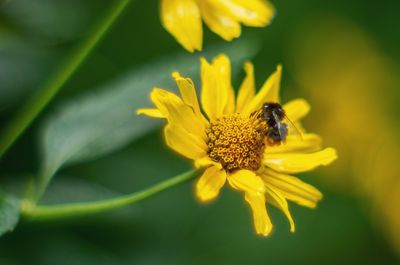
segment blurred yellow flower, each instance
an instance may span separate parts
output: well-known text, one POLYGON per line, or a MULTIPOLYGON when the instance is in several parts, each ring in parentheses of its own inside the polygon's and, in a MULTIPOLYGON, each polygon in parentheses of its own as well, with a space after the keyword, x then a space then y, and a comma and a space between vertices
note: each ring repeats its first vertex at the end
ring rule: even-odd
MULTIPOLYGON (((216 198, 226 182, 233 188, 243 193, 246 201, 252 210, 256 233, 265 236, 271 232, 272 224, 267 213, 266 202, 280 209, 290 221, 290 231, 295 232, 294 223, 288 207, 288 200, 307 207, 314 208, 323 195, 318 190, 290 174, 308 171, 322 165, 327 165, 336 159, 336 151, 330 147, 320 151, 321 138, 317 135, 304 132, 303 139, 299 139, 293 132, 293 128, 289 128, 289 133, 284 144, 271 146, 266 139, 267 124, 255 114, 265 102, 279 102, 279 92, 281 73, 280 65, 266 81, 256 95, 253 66, 250 62, 245 64, 246 77, 242 83, 236 98, 231 83, 231 68, 229 58, 224 55, 219 55, 209 64, 205 59, 201 59, 201 71, 202 89, 201 94, 202 112, 198 101, 195 88, 191 79, 183 77, 178 73, 172 73, 180 92, 180 96, 160 88, 154 88, 150 98, 157 108, 137 110, 137 114, 145 114, 152 117, 168 119, 164 132, 167 145, 180 154, 194 161, 196 167, 205 169, 195 185, 196 196, 200 202, 209 202, 216 198)), ((286 114, 301 129, 300 121, 309 111, 309 106, 305 100, 297 99, 282 106, 286 114)))
POLYGON ((341 159, 328 172, 324 172, 323 180, 328 182, 330 189, 351 192, 358 195, 366 209, 378 225, 374 226, 377 234, 385 233, 400 257, 400 206, 396 202, 400 200, 400 182, 399 178, 400 166, 397 161, 400 156, 400 148, 398 120, 394 112, 398 108, 397 93, 400 82, 399 68, 392 59, 383 53, 371 36, 356 24, 340 17, 331 17, 322 19, 318 17, 309 21, 309 25, 302 26, 291 43, 295 43, 290 53, 293 61, 293 77, 309 96, 310 100, 317 111, 310 123, 317 130, 323 133, 326 141, 335 146, 341 155, 341 159))
POLYGON ((187 50, 191 52, 202 49, 202 40, 203 36, 202 27, 202 18, 211 30, 226 40, 229 41, 240 36, 241 32, 241 23, 247 26, 258 27, 263 27, 269 24, 274 16, 275 11, 272 5, 268 2, 264 0, 161 0, 161 18, 164 28, 175 37, 178 42, 187 50))

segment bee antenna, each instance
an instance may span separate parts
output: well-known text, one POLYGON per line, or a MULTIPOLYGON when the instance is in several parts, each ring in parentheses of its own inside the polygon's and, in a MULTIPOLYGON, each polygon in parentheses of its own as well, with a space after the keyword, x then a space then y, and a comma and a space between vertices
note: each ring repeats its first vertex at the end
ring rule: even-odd
POLYGON ((252 119, 254 117, 259 118, 260 117, 262 113, 262 109, 258 109, 260 110, 257 110, 251 113, 250 116, 252 119))

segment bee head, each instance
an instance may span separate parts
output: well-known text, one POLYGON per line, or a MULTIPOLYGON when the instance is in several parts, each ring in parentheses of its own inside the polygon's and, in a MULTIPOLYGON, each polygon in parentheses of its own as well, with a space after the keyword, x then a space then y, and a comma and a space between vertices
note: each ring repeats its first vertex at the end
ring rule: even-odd
POLYGON ((268 120, 275 117, 279 118, 279 120, 283 119, 285 115, 284 109, 281 107, 283 106, 278 103, 271 102, 267 102, 263 104, 262 109, 262 113, 263 111, 262 117, 264 120, 268 120))

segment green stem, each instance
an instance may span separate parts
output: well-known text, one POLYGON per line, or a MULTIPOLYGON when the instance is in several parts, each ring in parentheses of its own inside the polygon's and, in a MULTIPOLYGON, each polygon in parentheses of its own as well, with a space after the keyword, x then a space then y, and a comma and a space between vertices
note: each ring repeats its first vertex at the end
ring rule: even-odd
POLYGON ((141 191, 115 198, 89 202, 83 202, 66 204, 42 206, 35 206, 28 203, 23 204, 21 211, 23 216, 28 220, 39 221, 43 221, 83 216, 99 213, 118 208, 130 205, 151 197, 163 191, 190 180, 196 177, 198 173, 198 170, 191 170, 189 171, 157 184, 151 187, 141 191))
POLYGON ((61 66, 58 69, 47 81, 41 89, 28 100, 26 104, 16 115, 4 132, 0 140, 0 156, 1 158, 8 149, 29 126, 35 118, 51 100, 65 83, 72 75, 89 54, 126 7, 129 4, 130 0, 115 0, 114 5, 106 15, 94 28, 93 32, 85 39, 81 45, 77 47, 61 66))

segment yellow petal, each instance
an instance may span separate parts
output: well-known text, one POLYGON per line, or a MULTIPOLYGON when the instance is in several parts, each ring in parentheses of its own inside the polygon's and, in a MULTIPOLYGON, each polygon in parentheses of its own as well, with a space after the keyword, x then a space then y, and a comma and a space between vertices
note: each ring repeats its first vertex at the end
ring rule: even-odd
POLYGON ((220 190, 225 183, 226 179, 226 174, 224 170, 219 169, 215 166, 210 166, 212 167, 207 168, 203 174, 198 180, 195 187, 196 195, 198 199, 202 202, 210 202, 218 196, 220 190))
POLYGON ((156 88, 151 92, 151 99, 163 116, 167 118, 169 123, 173 124, 179 127, 181 127, 189 133, 200 136, 201 138, 206 139, 205 130, 205 125, 193 111, 193 109, 185 104, 184 103, 181 98, 176 95, 175 94, 165 90, 156 88))
POLYGON ((201 58, 201 74, 202 88, 201 95, 202 105, 205 112, 211 121, 212 120, 223 115, 227 103, 228 97, 227 90, 223 87, 222 79, 217 75, 219 74, 214 67, 209 64, 204 58, 201 58))
POLYGON ((217 73, 218 79, 219 77, 221 83, 224 90, 226 90, 227 98, 227 102, 225 106, 224 113, 225 114, 229 114, 234 112, 234 91, 231 82, 231 64, 229 59, 225 54, 221 54, 213 59, 212 65, 216 71, 217 73))
POLYGON ((288 173, 298 173, 312 170, 317 167, 322 165, 326 166, 335 160, 337 156, 335 149, 331 148, 327 148, 321 151, 307 154, 299 153, 277 154, 265 154, 263 161, 264 165, 275 170, 279 172, 288 173))
POLYGON ((204 21, 211 30, 227 41, 231 41, 231 40, 240 36, 241 32, 241 27, 239 22, 233 18, 222 9, 222 10, 215 4, 214 0, 202 0, 198 2, 201 12, 202 18, 203 16, 204 21))
POLYGON ((245 199, 249 204, 252 210, 254 223, 257 234, 266 236, 270 233, 272 229, 272 225, 266 210, 265 199, 265 192, 266 188, 260 176, 256 175, 254 172, 247 170, 240 170, 228 175, 228 182, 230 186, 234 188, 245 193, 245 199))
POLYGON ((206 120, 201 112, 199 105, 197 96, 195 88, 193 82, 190 78, 185 78, 181 76, 178 72, 174 72, 172 75, 174 78, 176 82, 178 87, 184 103, 192 108, 194 112, 198 117, 198 118, 202 120, 207 124, 208 124, 207 120, 206 120))
POLYGON ((136 112, 137 115, 146 115, 150 117, 157 118, 165 118, 158 109, 154 108, 150 109, 149 107, 148 109, 142 108, 143 109, 138 109, 136 112))
POLYGON ((224 113, 226 114, 230 114, 234 113, 235 109, 235 93, 233 87, 229 87, 231 88, 227 91, 228 93, 228 98, 227 103, 225 107, 224 113))
POLYGON ((221 54, 213 58, 212 65, 215 69, 219 77, 220 75, 226 88, 231 88, 231 64, 229 59, 225 54, 221 54))
POLYGON ((198 6, 195 0, 161 0, 161 17, 162 23, 165 29, 174 36, 177 41, 186 49, 191 52, 202 49, 202 25, 199 7, 198 6))
POLYGON ((295 225, 292 217, 288 207, 288 204, 284 196, 276 189, 270 186, 267 186, 267 190, 266 194, 268 201, 268 203, 270 203, 281 210, 284 213, 288 220, 290 225, 290 230, 291 232, 295 232, 295 225))
POLYGON ((296 135, 290 135, 287 137, 285 142, 280 145, 276 146, 268 146, 265 151, 266 154, 275 154, 280 153, 284 155, 283 153, 287 153, 314 152, 320 149, 322 140, 318 135, 314 134, 303 134, 301 137, 296 135))
POLYGON ((286 103, 283 107, 284 109, 286 114, 292 122, 297 122, 308 114, 310 110, 310 106, 306 100, 302 99, 296 99, 286 103))
POLYGON ((225 12, 229 14, 237 20, 243 23, 248 26, 262 27, 268 25, 274 17, 275 11, 271 4, 263 0, 214 0, 217 4, 223 8, 225 12))
POLYGON ((196 93, 195 88, 193 82, 190 78, 185 78, 181 76, 178 72, 173 72, 172 75, 176 82, 178 87, 184 103, 192 107, 195 111, 196 112, 200 111, 200 110, 196 93))
POLYGON ((323 197, 320 191, 319 191, 314 187, 306 183, 295 177, 283 174, 278 173, 272 170, 267 170, 261 175, 267 187, 273 187, 279 191, 285 198, 298 204, 305 207, 314 208, 316 207, 318 201, 320 201, 323 197))
POLYGON ((246 106, 250 104, 250 103, 254 97, 255 93, 255 84, 254 71, 254 67, 252 63, 248 62, 247 61, 244 65, 245 73, 246 71, 246 76, 241 85, 238 94, 237 99, 236 112, 241 113, 246 106))
POLYGON ((164 134, 167 145, 172 149, 178 153, 190 159, 198 159, 205 156, 207 151, 207 146, 203 139, 196 135, 189 133, 177 124, 168 124, 164 130, 164 134))
POLYGON ((269 235, 273 227, 273 226, 267 212, 265 204, 265 197, 264 195, 260 193, 256 193, 246 192, 245 194, 245 198, 246 202, 250 205, 252 212, 253 217, 253 221, 255 228, 257 234, 265 236, 269 235))
POLYGON ((222 169, 222 165, 221 164, 210 159, 208 155, 207 155, 203 157, 195 160, 194 162, 194 166, 197 168, 202 168, 211 166, 215 166, 219 169, 222 169))
POLYGON ((250 114, 254 111, 260 109, 262 105, 266 102, 278 102, 280 101, 279 96, 280 82, 282 69, 281 65, 278 65, 277 69, 265 82, 260 90, 250 103, 249 105, 244 108, 243 112, 246 116, 250 114))
POLYGON ((238 170, 233 173, 228 175, 228 181, 230 185, 231 186, 236 189, 242 191, 252 193, 262 193, 262 195, 265 191, 265 187, 263 182, 262 179, 253 172, 248 170, 238 170))

